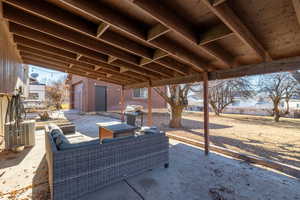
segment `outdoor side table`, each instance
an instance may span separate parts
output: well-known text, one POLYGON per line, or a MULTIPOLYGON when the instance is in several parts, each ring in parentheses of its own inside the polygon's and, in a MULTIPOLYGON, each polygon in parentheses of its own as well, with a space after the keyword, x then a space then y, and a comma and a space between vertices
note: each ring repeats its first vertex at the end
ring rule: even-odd
POLYGON ((134 133, 137 128, 137 127, 129 125, 125 123, 117 122, 111 122, 107 123, 96 123, 96 124, 99 128, 99 138, 101 141, 106 138, 112 138, 128 136, 134 135, 134 133))

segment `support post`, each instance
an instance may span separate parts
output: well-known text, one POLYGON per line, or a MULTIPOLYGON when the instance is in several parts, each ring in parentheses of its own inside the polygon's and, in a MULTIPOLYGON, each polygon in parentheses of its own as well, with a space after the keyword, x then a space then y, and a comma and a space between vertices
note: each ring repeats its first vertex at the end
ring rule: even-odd
POLYGON ((205 72, 203 74, 203 97, 204 115, 204 132, 205 150, 205 155, 208 155, 209 151, 209 111, 208 94, 208 74, 209 73, 205 72))
POLYGON ((124 86, 122 86, 121 91, 121 96, 120 100, 121 106, 121 121, 124 122, 125 120, 124 111, 125 113, 125 105, 124 90, 124 86))
POLYGON ((148 109, 147 120, 147 124, 148 126, 152 126, 153 125, 152 112, 152 88, 150 87, 148 87, 148 109))

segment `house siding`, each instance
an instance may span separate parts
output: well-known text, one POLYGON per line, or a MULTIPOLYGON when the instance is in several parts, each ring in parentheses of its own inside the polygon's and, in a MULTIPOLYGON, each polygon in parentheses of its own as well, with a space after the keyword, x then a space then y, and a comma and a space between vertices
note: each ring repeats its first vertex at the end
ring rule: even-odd
MULTIPOLYGON (((83 83, 83 112, 91 112, 95 111, 95 85, 102 86, 107 86, 107 111, 113 111, 121 109, 120 104, 121 90, 121 86, 113 84, 87 78, 74 75, 72 75, 69 81, 70 87, 70 104, 71 108, 74 108, 74 87, 76 84, 83 83)), ((137 98, 133 98, 133 90, 132 89, 128 90, 125 90, 124 97, 125 101, 125 105, 142 105, 144 109, 147 109, 147 99, 137 98)), ((166 103, 152 88, 152 108, 166 108, 166 103)))
MULTIPOLYGON (((4 128, 5 118, 8 102, 8 98, 17 91, 16 89, 22 88, 23 94, 26 97, 28 94, 27 86, 28 82, 28 69, 27 65, 22 65, 18 55, 15 47, 13 44, 12 40, 9 36, 9 32, 4 20, 0 20, 0 149, 4 147, 4 128)), ((1 3, 0 1, 0 11, 1 9, 1 3)), ((0 19, 1 17, 1 11, 0 13, 0 19)))

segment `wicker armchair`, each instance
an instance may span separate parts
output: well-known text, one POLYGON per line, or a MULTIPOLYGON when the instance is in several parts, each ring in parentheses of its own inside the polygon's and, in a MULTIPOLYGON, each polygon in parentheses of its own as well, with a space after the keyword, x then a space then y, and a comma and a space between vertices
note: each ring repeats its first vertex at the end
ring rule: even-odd
POLYGON ((169 144, 168 139, 164 133, 158 133, 125 138, 103 144, 93 142, 89 144, 71 149, 63 150, 58 150, 54 142, 50 133, 47 133, 45 138, 46 146, 46 155, 48 163, 49 173, 49 181, 52 199, 57 200, 68 200, 77 199, 84 195, 97 190, 112 183, 120 181, 126 178, 154 168, 160 166, 168 167, 169 158, 168 153, 169 144))

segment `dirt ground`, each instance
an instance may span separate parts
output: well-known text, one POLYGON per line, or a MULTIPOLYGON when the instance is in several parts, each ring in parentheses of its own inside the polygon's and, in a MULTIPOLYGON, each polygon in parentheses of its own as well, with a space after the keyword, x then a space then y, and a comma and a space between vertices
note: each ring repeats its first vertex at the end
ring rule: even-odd
MULTIPOLYGON (((274 123, 272 117, 257 116, 230 114, 224 114, 218 117, 212 114, 210 117, 210 140, 212 144, 240 152, 248 154, 262 157, 298 167, 300 167, 300 119, 281 118, 279 123, 274 123)), ((154 113, 153 119, 154 123, 162 129, 174 134, 198 140, 203 141, 203 117, 202 113, 184 113, 183 120, 182 120, 184 128, 180 129, 172 129, 168 128, 169 117, 167 113, 154 113)))

